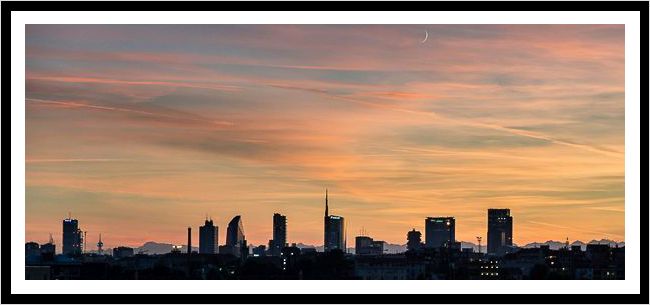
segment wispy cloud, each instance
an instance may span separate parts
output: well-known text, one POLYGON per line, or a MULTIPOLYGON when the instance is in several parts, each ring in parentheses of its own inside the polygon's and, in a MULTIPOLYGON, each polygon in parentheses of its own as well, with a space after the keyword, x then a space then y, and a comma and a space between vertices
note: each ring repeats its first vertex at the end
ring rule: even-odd
POLYGON ((116 239, 115 243, 138 243, 153 236, 162 241, 182 242, 184 226, 198 222, 207 211, 223 226, 234 214, 244 214, 247 237, 252 244, 266 243, 270 234, 269 215, 275 212, 288 214, 292 241, 322 243, 322 190, 329 187, 331 208, 351 221, 351 232, 362 226, 381 239, 403 244, 406 230, 422 229, 424 217, 445 214, 457 216, 457 237, 466 240, 485 233, 487 207, 510 207, 515 217, 515 242, 524 243, 542 239, 599 239, 606 235, 624 239, 624 26, 612 25, 29 25, 26 29, 26 165, 28 238, 37 239, 60 226, 52 217, 72 210, 89 230, 99 230, 116 239), (118 227, 102 223, 105 214, 120 221, 118 227), (139 228, 130 223, 150 212, 139 228), (420 43, 425 28, 430 36, 426 43, 420 43), (135 230, 148 234, 132 236, 135 230))

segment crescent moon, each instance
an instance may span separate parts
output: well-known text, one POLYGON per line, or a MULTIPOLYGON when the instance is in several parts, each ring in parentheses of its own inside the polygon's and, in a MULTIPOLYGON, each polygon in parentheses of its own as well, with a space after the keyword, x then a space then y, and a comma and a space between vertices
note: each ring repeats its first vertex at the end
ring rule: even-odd
POLYGON ((427 41, 428 37, 428 32, 429 31, 425 30, 425 36, 424 40, 421 41, 421 43, 423 43, 427 41))

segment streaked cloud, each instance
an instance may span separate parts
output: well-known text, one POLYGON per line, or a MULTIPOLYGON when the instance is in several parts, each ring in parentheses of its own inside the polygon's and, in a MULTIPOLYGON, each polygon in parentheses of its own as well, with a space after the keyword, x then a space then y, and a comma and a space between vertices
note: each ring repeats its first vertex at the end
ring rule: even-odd
POLYGON ((487 207, 510 207, 515 218, 515 242, 519 244, 543 240, 624 238, 624 27, 620 25, 27 25, 26 30, 26 178, 27 240, 46 241, 49 232, 60 235, 60 218, 71 211, 91 235, 101 232, 107 247, 123 244, 136 245, 152 240, 182 244, 187 225, 198 226, 207 212, 223 229, 233 215, 242 214, 250 244, 265 244, 271 236, 271 216, 275 211, 289 216, 289 240, 315 244, 322 243, 323 190, 329 187, 331 209, 348 220, 350 233, 364 226, 374 237, 394 243, 405 243, 405 233, 412 228, 422 230, 425 216, 456 215, 458 239, 469 240, 485 233, 487 207), (425 28, 430 36, 426 43, 420 43, 425 28))

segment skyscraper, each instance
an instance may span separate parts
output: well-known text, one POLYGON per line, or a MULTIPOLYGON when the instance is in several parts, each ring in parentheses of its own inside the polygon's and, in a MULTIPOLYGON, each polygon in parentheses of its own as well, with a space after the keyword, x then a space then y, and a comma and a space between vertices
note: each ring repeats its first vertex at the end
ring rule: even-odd
POLYGON ((199 253, 204 254, 214 254, 218 252, 218 226, 214 226, 212 219, 208 219, 206 218, 204 226, 199 226, 199 253))
POLYGON ((512 246, 512 217, 509 209, 488 209, 488 221, 487 244, 488 253, 500 255, 507 253, 512 246))
POLYGON ((286 240, 286 216, 278 213, 273 214, 273 238, 271 247, 270 251, 272 256, 280 256, 282 248, 286 246, 287 241, 286 240))
POLYGON ((227 229, 226 242, 226 248, 229 253, 239 257, 241 256, 241 250, 245 243, 245 238, 243 228, 243 226, 240 215, 236 215, 230 222, 227 229))
POLYGON ((455 242, 455 221, 454 217, 429 217, 425 219, 425 246, 428 248, 432 248, 449 247, 451 243, 455 242))
POLYGON ((328 202, 328 193, 326 189, 325 207, 324 228, 324 252, 330 251, 335 249, 339 249, 346 252, 345 227, 345 222, 343 217, 333 215, 329 215, 328 202))
POLYGON ((78 226, 78 219, 73 219, 69 218, 63 220, 63 238, 62 253, 69 255, 77 255, 81 254, 82 250, 82 241, 83 243, 82 232, 78 226))

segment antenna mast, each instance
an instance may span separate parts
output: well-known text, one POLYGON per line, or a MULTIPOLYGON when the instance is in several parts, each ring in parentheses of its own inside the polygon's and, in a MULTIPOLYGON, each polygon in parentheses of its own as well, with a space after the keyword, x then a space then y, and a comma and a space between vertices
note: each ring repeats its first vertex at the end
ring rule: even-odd
POLYGON ((86 246, 87 242, 86 239, 87 231, 82 232, 84 233, 83 242, 83 252, 86 253, 86 246))
POLYGON ((99 235, 99 240, 97 244, 97 246, 98 250, 97 250, 99 255, 102 255, 103 251, 103 243, 101 237, 101 232, 99 235))

